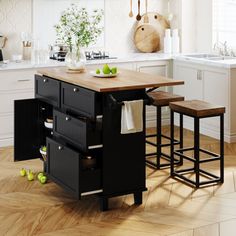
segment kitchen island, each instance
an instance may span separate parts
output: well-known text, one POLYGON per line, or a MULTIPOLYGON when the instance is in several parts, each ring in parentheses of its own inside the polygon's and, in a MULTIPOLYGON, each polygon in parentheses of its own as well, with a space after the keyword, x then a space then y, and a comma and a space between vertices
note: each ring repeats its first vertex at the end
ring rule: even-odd
POLYGON ((183 81, 172 80, 161 76, 155 76, 143 73, 122 69, 116 78, 104 79, 92 77, 88 71, 94 68, 88 67, 86 72, 81 74, 68 74, 66 68, 60 68, 40 69, 35 77, 35 99, 19 100, 15 102, 15 126, 14 145, 15 151, 14 155, 15 161, 26 160, 41 157, 39 150, 41 146, 47 144, 47 156, 43 166, 50 179, 58 184, 78 198, 91 194, 99 194, 101 201, 101 210, 108 210, 108 198, 129 194, 134 194, 134 200, 136 204, 142 204, 142 192, 146 190, 145 175, 145 105, 143 111, 143 132, 121 135, 121 107, 124 101, 144 99, 145 104, 149 104, 150 100, 146 93, 146 88, 180 85, 183 81), (53 120, 53 130, 48 129, 44 125, 49 118, 53 120), (93 165, 86 165, 86 160, 93 160, 93 165))

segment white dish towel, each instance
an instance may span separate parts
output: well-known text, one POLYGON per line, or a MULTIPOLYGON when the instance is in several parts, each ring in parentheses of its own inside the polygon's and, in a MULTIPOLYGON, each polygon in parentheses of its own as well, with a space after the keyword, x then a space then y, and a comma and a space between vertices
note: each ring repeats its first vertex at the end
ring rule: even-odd
POLYGON ((121 117, 121 134, 127 134, 141 132, 143 131, 143 100, 137 100, 133 101, 124 101, 124 105, 122 106, 121 117))

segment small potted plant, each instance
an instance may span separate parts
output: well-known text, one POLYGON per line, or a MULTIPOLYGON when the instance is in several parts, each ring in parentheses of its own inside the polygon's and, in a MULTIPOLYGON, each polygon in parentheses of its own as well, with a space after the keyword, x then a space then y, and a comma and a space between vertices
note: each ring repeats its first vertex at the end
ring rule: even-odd
POLYGON ((65 60, 67 67, 71 70, 83 70, 85 65, 85 56, 83 50, 83 48, 87 47, 92 44, 97 42, 98 37, 102 34, 103 28, 100 23, 101 23, 103 16, 103 10, 94 10, 90 15, 84 7, 80 9, 77 5, 73 4, 68 8, 62 12, 59 23, 53 27, 56 29, 57 39, 69 47, 69 51, 66 56, 65 60))

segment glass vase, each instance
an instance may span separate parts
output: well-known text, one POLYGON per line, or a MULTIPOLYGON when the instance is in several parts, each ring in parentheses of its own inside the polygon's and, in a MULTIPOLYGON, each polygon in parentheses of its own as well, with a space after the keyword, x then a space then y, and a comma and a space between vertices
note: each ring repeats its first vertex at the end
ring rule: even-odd
POLYGON ((65 59, 65 63, 69 70, 81 71, 85 70, 85 65, 86 59, 84 51, 81 47, 73 47, 66 55, 65 59))

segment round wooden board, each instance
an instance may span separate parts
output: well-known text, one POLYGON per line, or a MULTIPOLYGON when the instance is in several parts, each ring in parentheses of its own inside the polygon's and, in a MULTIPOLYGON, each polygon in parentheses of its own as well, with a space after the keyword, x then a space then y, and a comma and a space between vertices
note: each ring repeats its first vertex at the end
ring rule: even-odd
MULTIPOLYGON (((136 46, 139 50, 143 52, 143 51, 139 49, 139 45, 137 45, 135 40, 136 36, 136 33, 139 27, 145 25, 145 27, 147 27, 146 25, 150 25, 155 28, 156 31, 159 36, 159 46, 156 51, 163 49, 163 40, 165 32, 165 28, 166 29, 170 28, 170 24, 166 18, 158 13, 154 12, 149 12, 149 13, 142 15, 142 16, 141 20, 137 22, 134 37, 134 42, 136 46), (148 17, 149 23, 144 23, 144 16, 147 15, 148 17)), ((144 39, 143 44, 152 44, 153 44, 152 42, 150 43, 150 39, 149 41, 148 39, 146 43, 144 39)), ((150 45, 145 46, 148 48, 152 48, 154 46, 150 45)))
POLYGON ((156 29, 156 28, 149 24, 145 24, 141 25, 136 29, 134 39, 135 44, 138 50, 142 52, 149 53, 155 52, 160 50, 160 37, 156 29))

